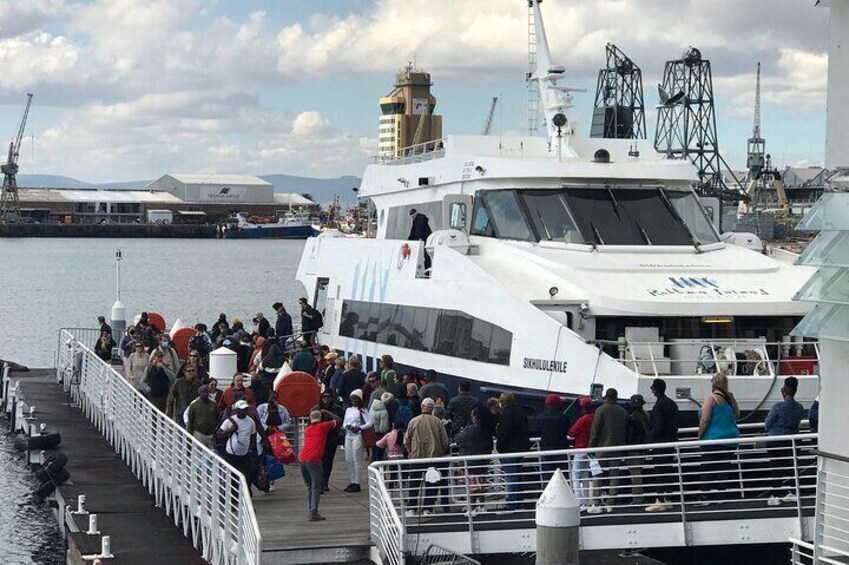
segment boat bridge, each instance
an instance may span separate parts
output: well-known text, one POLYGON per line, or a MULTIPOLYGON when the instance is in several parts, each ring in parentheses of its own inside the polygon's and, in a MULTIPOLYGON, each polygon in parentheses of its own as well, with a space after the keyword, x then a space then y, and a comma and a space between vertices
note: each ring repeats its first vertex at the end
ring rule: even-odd
POLYGON ((609 448, 448 457, 439 459, 386 461, 369 466, 371 535, 385 562, 398 565, 434 544, 465 554, 476 555, 533 552, 536 546, 534 505, 555 469, 563 469, 574 491, 590 496, 599 508, 581 512, 580 544, 582 550, 781 543, 789 543, 789 539, 811 539, 815 506, 817 470, 816 455, 817 435, 808 433, 790 436, 747 436, 734 440, 692 441, 609 448), (662 508, 652 507, 657 498, 669 501, 662 508))

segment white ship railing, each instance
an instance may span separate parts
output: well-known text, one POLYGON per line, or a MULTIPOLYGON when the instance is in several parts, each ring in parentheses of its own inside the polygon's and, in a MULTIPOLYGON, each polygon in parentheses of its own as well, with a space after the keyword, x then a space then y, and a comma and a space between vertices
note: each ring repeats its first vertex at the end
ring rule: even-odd
POLYGON ((791 563, 803 565, 844 565, 849 562, 849 458, 819 451, 819 466, 817 476, 816 512, 813 536, 790 540, 793 546, 791 563), (812 539, 812 542, 802 541, 802 539, 812 539))
POLYGON ((606 342, 610 347, 616 347, 618 355, 615 359, 640 375, 656 377, 704 375, 709 378, 714 372, 721 371, 728 376, 737 377, 758 376, 767 377, 814 374, 813 370, 806 372, 799 367, 810 365, 815 369, 819 361, 819 350, 817 342, 769 342, 743 339, 687 340, 680 339, 661 342, 630 342, 625 340, 606 342), (683 350, 683 354, 675 353, 683 350))
POLYGON ((369 478, 370 529, 371 537, 384 561, 390 565, 403 565, 406 552, 405 547, 406 534, 404 524, 399 516, 391 495, 381 477, 384 470, 373 466, 368 468, 369 478))
POLYGON ((412 163, 416 163, 428 161, 444 157, 445 153, 445 139, 437 139, 399 149, 400 156, 388 155, 378 155, 374 157, 375 163, 390 165, 400 165, 412 163))
POLYGON ((57 357, 57 378, 79 403, 87 416, 109 442, 155 499, 156 505, 163 508, 206 559, 214 565, 254 565, 260 563, 261 537, 246 481, 242 474, 194 438, 154 406, 110 365, 97 357, 85 340, 90 339, 89 332, 63 328, 60 333, 57 357))
POLYGON ((464 456, 419 460, 396 460, 373 463, 369 469, 371 490, 372 540, 388 556, 394 551, 416 553, 416 535, 464 554, 477 554, 521 551, 518 547, 509 548, 511 536, 488 537, 487 545, 481 541, 481 531, 524 529, 533 530, 533 508, 554 469, 562 469, 586 507, 596 503, 602 510, 600 514, 582 512, 581 531, 583 550, 624 548, 624 541, 616 536, 593 534, 593 526, 604 526, 613 518, 619 523, 637 523, 651 515, 651 527, 671 527, 674 535, 652 537, 644 524, 628 533, 630 537, 645 536, 628 542, 629 546, 710 545, 716 541, 700 527, 708 521, 782 519, 787 527, 783 530, 757 529, 776 539, 751 539, 749 543, 786 542, 790 531, 806 538, 815 507, 817 434, 800 434, 791 436, 759 436, 725 440, 676 442, 607 448, 464 456), (592 482, 591 457, 614 476, 592 482), (659 512, 647 512, 648 507, 664 496, 669 504, 659 512), (516 494, 508 500, 508 483, 516 486, 516 494), (406 532, 407 540, 398 541, 399 532, 406 532))

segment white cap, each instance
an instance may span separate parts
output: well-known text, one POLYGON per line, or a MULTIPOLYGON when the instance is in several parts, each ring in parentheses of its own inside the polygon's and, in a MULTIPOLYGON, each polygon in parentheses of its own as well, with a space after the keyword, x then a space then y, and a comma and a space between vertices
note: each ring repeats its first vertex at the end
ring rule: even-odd
POLYGON ((234 405, 235 409, 245 409, 249 408, 249 403, 245 400, 238 400, 234 405))

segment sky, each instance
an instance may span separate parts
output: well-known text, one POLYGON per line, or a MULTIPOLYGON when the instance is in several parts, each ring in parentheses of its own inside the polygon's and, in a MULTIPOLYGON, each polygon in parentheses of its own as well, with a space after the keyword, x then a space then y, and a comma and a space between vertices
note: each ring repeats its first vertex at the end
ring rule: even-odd
MULTIPOLYGON (((394 74, 410 61, 431 73, 445 134, 475 134, 481 132, 493 95, 500 98, 493 129, 495 134, 523 133, 526 127, 527 3, 520 0, 31 0, 16 2, 0 0, 0 140, 15 137, 28 91, 35 94, 20 158, 21 173, 67 175, 90 183, 150 179, 169 172, 280 173, 327 178, 360 174, 377 147, 378 98, 391 90, 394 74)), ((598 69, 603 66, 605 44, 612 41, 643 69, 649 137, 654 137, 656 90, 666 60, 678 58, 689 45, 698 47, 712 65, 721 151, 734 169, 744 167, 746 139, 751 133, 756 63, 762 62, 762 132, 776 165, 821 165, 824 153, 828 13, 808 0, 545 0, 542 5, 554 61, 566 67, 566 84, 589 89, 576 97, 572 116, 588 130, 598 69)))

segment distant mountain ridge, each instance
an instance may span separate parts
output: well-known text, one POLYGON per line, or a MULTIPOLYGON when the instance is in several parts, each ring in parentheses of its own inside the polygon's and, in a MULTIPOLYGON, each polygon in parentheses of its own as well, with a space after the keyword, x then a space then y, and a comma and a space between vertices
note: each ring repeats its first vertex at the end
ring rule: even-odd
MULTIPOLYGON (((356 195, 351 189, 359 186, 362 179, 352 176, 345 176, 327 179, 279 174, 259 175, 259 177, 273 184, 275 192, 292 192, 302 194, 310 194, 316 202, 323 204, 331 203, 337 195, 341 201, 350 204, 356 202, 356 195)), ((113 189, 136 190, 144 188, 151 180, 145 180, 105 183, 91 183, 60 175, 34 174, 22 174, 17 177, 18 185, 22 188, 92 189, 113 189)))

